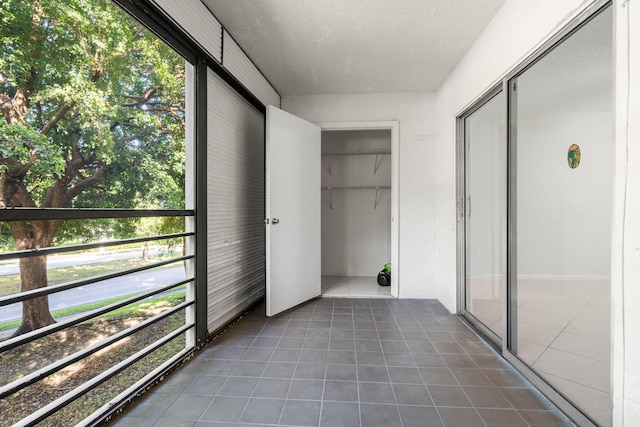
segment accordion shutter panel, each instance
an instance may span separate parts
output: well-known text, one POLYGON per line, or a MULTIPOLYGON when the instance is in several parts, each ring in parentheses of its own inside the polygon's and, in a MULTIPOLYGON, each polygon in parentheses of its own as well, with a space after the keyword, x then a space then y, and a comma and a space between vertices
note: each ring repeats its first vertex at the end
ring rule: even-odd
POLYGON ((265 287, 264 176, 264 116, 229 86, 213 71, 209 70, 207 78, 208 92, 207 196, 208 296, 207 323, 209 333, 213 332, 232 319, 243 310, 264 296, 265 287))
POLYGON ((225 30, 223 33, 223 38, 224 48, 222 65, 265 105, 269 105, 280 106, 280 96, 233 39, 225 30))
POLYGON ((259 70, 222 26, 208 8, 199 0, 152 0, 159 8, 187 34, 216 60, 250 92, 265 105, 273 105, 279 107, 282 100, 277 92, 259 70))
POLYGON ((176 23, 194 40, 214 58, 220 62, 222 55, 222 26, 204 4, 199 0, 152 0, 157 6, 163 10, 166 15, 176 23))

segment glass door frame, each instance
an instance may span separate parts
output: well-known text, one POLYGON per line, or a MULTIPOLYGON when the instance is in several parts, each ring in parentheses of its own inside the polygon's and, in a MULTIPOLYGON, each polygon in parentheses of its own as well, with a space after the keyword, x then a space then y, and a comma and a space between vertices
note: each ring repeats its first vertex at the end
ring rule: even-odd
POLYGON ((456 118, 456 139, 457 171, 456 176, 457 270, 457 313, 480 334, 484 336, 507 361, 577 425, 584 426, 598 426, 593 420, 568 400, 557 390, 520 359, 516 354, 517 331, 509 326, 517 323, 517 291, 516 250, 517 246, 516 225, 516 190, 517 186, 516 155, 516 98, 518 77, 574 33, 580 29, 607 7, 613 7, 613 0, 595 0, 561 29, 534 51, 529 56, 506 73, 499 81, 495 83, 482 95, 469 104, 456 118), (467 210, 465 188, 465 119, 478 110, 500 92, 504 93, 505 140, 507 152, 507 211, 506 215, 507 239, 506 257, 507 275, 506 285, 503 294, 505 298, 503 309, 503 340, 466 310, 466 241, 465 218, 467 210))
MULTIPOLYGON (((457 117, 457 172, 457 248, 458 306, 458 312, 492 344, 499 350, 503 347, 502 340, 499 336, 470 312, 466 309, 467 297, 466 275, 467 271, 466 249, 467 233, 466 221, 467 213, 470 208, 466 192, 466 164, 467 152, 465 127, 466 119, 479 110, 490 101, 504 92, 502 82, 488 91, 475 101, 464 113, 457 117)), ((506 331, 506 314, 503 307, 503 331, 506 331)), ((502 114, 506 124, 507 116, 506 104, 502 114)), ((502 295, 505 295, 506 289, 502 288, 502 295)), ((506 133, 502 141, 506 144, 506 133)))

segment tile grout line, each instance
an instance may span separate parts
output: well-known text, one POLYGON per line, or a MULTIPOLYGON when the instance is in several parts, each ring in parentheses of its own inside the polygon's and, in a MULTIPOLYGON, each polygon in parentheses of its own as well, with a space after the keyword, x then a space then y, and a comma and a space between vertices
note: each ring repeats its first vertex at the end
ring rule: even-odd
MULTIPOLYGON (((380 336, 380 332, 376 323, 376 332, 378 336, 378 340, 381 350, 386 369, 395 403, 397 413, 400 421, 400 425, 404 427, 404 424, 398 403, 393 381, 384 349, 382 345, 382 340, 380 336)), ((398 334, 402 337, 402 332, 398 324, 397 319, 391 308, 388 301, 386 304, 393 319, 394 323, 398 329, 398 334)), ((375 315, 374 317, 374 323, 375 321, 375 315)))
MULTIPOLYGON (((288 327, 291 322, 291 314, 287 312, 287 320, 282 332, 279 337, 277 342, 269 358, 266 362, 265 367, 262 372, 253 390, 245 407, 238 420, 238 424, 239 423, 246 410, 248 405, 256 391, 258 385, 263 378, 268 365, 271 361, 276 350, 281 342, 288 327)), ((281 410, 279 419, 281 418, 284 411, 284 407, 286 403, 286 395, 283 401, 283 407, 281 410)), ((292 379, 291 379, 287 393, 288 393, 291 386, 292 379)), ((271 316, 265 326, 273 319, 271 316)), ((276 425, 280 423, 278 419, 278 423, 276 425)), ((283 318, 279 320, 284 320, 283 318)))
MULTIPOLYGON (((455 380, 458 386, 465 396, 471 405, 477 415, 485 426, 489 427, 486 420, 483 418, 478 409, 470 398, 462 385, 451 369, 451 368, 447 363, 447 367, 452 376, 455 380)), ((477 364, 475 360, 469 356, 472 360, 472 361, 479 371, 483 374, 482 368, 477 364)), ((467 355, 462 347, 463 353, 466 357, 467 355)), ((436 347, 436 351, 444 358, 436 347)), ((438 319, 439 323, 443 326, 440 320, 438 319)), ((492 381, 488 377, 487 378, 491 383, 492 381)), ((456 339, 456 344, 460 345, 459 344, 456 339)))
POLYGON ((302 352, 304 348, 304 342, 309 335, 309 331, 311 326, 311 322, 313 319, 313 315, 315 312, 316 307, 316 303, 314 300, 313 305, 314 303, 313 309, 309 317, 309 321, 306 326, 306 330, 305 335, 302 342, 292 375, 287 393, 284 399, 284 403, 277 423, 278 427, 281 423, 284 412, 285 407, 288 400, 295 400, 293 399, 289 399, 289 394, 291 393, 291 389, 295 380, 295 376, 301 362, 300 357, 302 356, 302 352))
MULTIPOLYGON (((393 396, 400 425, 404 427, 405 421, 400 410, 404 407, 431 407, 435 409, 441 423, 445 426, 444 419, 439 409, 446 409, 457 416, 455 410, 468 411, 471 407, 485 426, 491 425, 490 421, 485 420, 479 410, 492 411, 487 413, 488 418, 497 417, 514 417, 530 427, 540 415, 531 415, 532 421, 528 422, 523 413, 527 412, 544 413, 554 417, 563 415, 554 413, 552 407, 548 407, 542 402, 533 409, 526 409, 530 404, 515 404, 506 397, 509 390, 536 391, 527 380, 522 384, 515 382, 516 378, 511 378, 512 373, 521 378, 518 372, 508 366, 502 367, 495 358, 502 357, 480 340, 476 343, 490 349, 486 354, 482 348, 475 346, 477 335, 467 328, 459 328, 457 322, 448 314, 436 309, 440 308, 430 303, 419 305, 410 301, 403 301, 372 299, 345 300, 337 298, 327 298, 327 300, 317 300, 308 305, 306 311, 297 313, 294 311, 276 319, 261 317, 255 314, 247 317, 246 329, 240 329, 237 334, 228 334, 229 339, 220 341, 220 350, 229 352, 222 353, 215 350, 211 352, 212 359, 207 358, 197 364, 185 380, 184 385, 178 382, 176 390, 172 395, 176 396, 159 417, 151 419, 153 423, 159 423, 163 421, 175 421, 188 418, 163 418, 169 407, 181 397, 198 396, 198 405, 190 405, 195 408, 202 403, 204 409, 190 421, 219 423, 224 421, 218 419, 215 414, 221 414, 222 419, 227 412, 221 407, 206 420, 205 415, 212 407, 215 400, 220 397, 247 399, 243 407, 241 401, 237 401, 234 407, 241 410, 234 423, 242 423, 241 419, 245 414, 254 413, 253 409, 249 413, 249 404, 252 399, 262 399, 266 401, 282 401, 282 407, 279 414, 277 423, 263 423, 270 425, 280 425, 287 420, 284 416, 287 403, 292 401, 317 402, 315 395, 309 398, 301 399, 289 399, 298 369, 306 368, 300 372, 304 377, 307 366, 312 364, 318 366, 309 366, 310 372, 310 381, 322 377, 322 387, 317 422, 319 427, 323 421, 323 413, 327 402, 349 403, 349 407, 353 406, 351 393, 345 400, 339 399, 343 393, 334 395, 337 399, 325 400, 328 383, 329 364, 332 359, 335 364, 344 365, 340 370, 335 370, 334 378, 330 381, 351 383, 352 375, 349 371, 353 368, 346 368, 351 362, 346 350, 339 350, 347 347, 349 343, 341 341, 347 338, 347 330, 350 329, 353 348, 353 366, 355 370, 355 377, 358 417, 359 423, 362 427, 363 419, 362 407, 364 403, 374 405, 385 405, 389 395, 379 403, 373 402, 362 402, 360 386, 362 378, 359 373, 359 367, 370 367, 368 364, 360 365, 358 354, 368 357, 361 360, 366 363, 375 363, 371 367, 377 367, 369 375, 364 371, 368 378, 375 379, 370 383, 387 384, 386 380, 376 381, 384 371, 378 367, 379 360, 375 357, 369 357, 367 350, 374 351, 374 342, 362 342, 358 351, 359 336, 366 341, 377 336, 377 341, 393 396), (437 406, 425 380, 431 362, 439 364, 444 363, 442 373, 448 372, 454 381, 450 384, 432 384, 443 388, 443 392, 448 387, 460 389, 470 404, 470 408, 445 405, 437 406), (420 385, 414 381, 409 370, 403 371, 406 366, 417 370, 423 387, 433 406, 416 403, 398 403, 399 394, 395 392, 397 385, 420 385), (501 396, 506 399, 507 406, 499 407, 479 407, 471 400, 469 392, 477 392, 471 388, 494 390, 501 396), (221 394, 222 388, 233 378, 257 378, 256 383, 251 388, 251 382, 246 383, 243 391, 237 396, 221 394), (222 381, 213 395, 185 392, 200 378, 202 383, 191 391, 206 393, 213 390, 204 387, 206 380, 202 377, 218 377, 222 381), (273 390, 279 390, 276 396, 272 395, 267 386, 265 396, 256 396, 260 383, 271 378, 288 380, 289 384, 285 392, 286 383, 273 384, 273 390), (287 349, 279 349, 285 351, 280 355, 276 356, 276 352, 285 338, 297 339, 288 343, 296 345, 302 335, 298 356, 287 356, 287 349), (421 351, 429 350, 428 346, 419 343, 431 344, 438 358, 423 357, 421 364, 428 365, 423 368, 418 365, 417 358, 421 351), (399 352, 400 345, 391 342, 387 343, 389 351, 385 351, 383 342, 396 340, 405 346, 408 357, 397 358, 391 355, 399 352), (266 377, 268 367, 271 362, 285 364, 294 366, 281 366, 275 367, 270 376, 266 377), (264 363, 260 374, 254 375, 259 369, 260 365, 240 365, 244 362, 264 363), (324 370, 318 359, 321 347, 325 353, 324 370), (461 355, 468 360, 454 358, 451 364, 447 362, 447 356, 461 355), (476 374, 487 376, 488 384, 478 383, 482 378, 476 378, 476 374), (326 348, 322 342, 312 342, 311 338, 327 339, 326 348), (410 348, 408 342, 416 340, 416 353, 410 348), (269 332, 268 336, 261 335, 271 328, 282 329, 277 336, 277 330, 269 332), (449 335, 430 335, 429 329, 433 330, 433 334, 441 332, 449 335), (391 371, 393 371, 400 382, 394 382, 391 371), (454 368, 461 375, 460 379, 453 373, 454 368), (243 375, 232 375, 236 369, 243 375), (336 341, 334 345, 331 340, 335 333, 336 341), (334 360, 330 357, 332 352, 336 352, 334 360), (291 331, 292 337, 287 336, 287 330, 291 331), (325 316, 331 316, 330 320, 326 322, 325 316), (211 369, 210 373, 204 373, 206 369, 211 369), (465 335, 467 330, 473 335, 465 335), (279 396, 284 392, 284 400, 279 396), (439 353, 446 350, 452 353, 439 353), (250 356, 253 360, 244 360, 250 356), (213 368, 219 363, 217 370, 213 368), (303 326, 304 331, 298 329, 303 326), (363 334, 356 334, 359 330, 363 334), (278 361, 273 358, 282 359, 278 361), (210 399, 208 403, 205 398, 210 399), (219 359, 214 357, 224 357, 219 359), (465 387, 469 389, 468 393, 465 387)), ((293 411, 289 416, 295 414, 304 417, 305 411, 293 411)), ((405 414, 419 414, 413 410, 406 409, 405 414)), ((173 411, 172 416, 182 415, 179 411, 173 411)), ((247 425, 258 423, 256 421, 247 421, 247 425)), ((405 402, 419 402, 413 399, 409 399, 405 402)), ((268 409, 271 403, 264 402, 268 409)), ((407 387, 405 393, 413 391, 407 387)), ((344 387, 335 384, 339 390, 344 387)), ((275 415, 275 410, 268 413, 275 415)), ((471 411, 465 413, 471 415, 471 411)), ((528 397, 523 394, 523 398, 528 397)))
MULTIPOLYGON (((219 395, 220 390, 222 389, 227 382, 231 376, 232 370, 227 376, 227 377, 223 383, 220 388, 212 398, 208 405, 207 405, 202 413, 201 413, 195 423, 202 422, 206 422, 202 418, 203 416, 208 410, 219 395)), ((265 322, 262 326, 259 331, 251 342, 252 345, 253 343, 262 332, 266 326, 268 322, 265 322)), ((250 347, 248 347, 240 358, 237 362, 234 368, 235 369, 242 359, 247 353, 250 347)), ((240 416, 243 414, 249 401, 248 399, 240 416)), ((227 346, 225 343, 224 345, 226 348, 227 346)))
MULTIPOLYGON (((415 365, 422 380, 423 385, 425 388, 429 397, 431 400, 437 413, 442 425, 446 427, 444 420, 433 397, 425 379, 415 359, 414 355, 409 346, 403 333, 402 336, 403 340, 412 359, 415 365)), ((426 332, 421 324, 416 317, 416 320, 420 326, 421 331, 424 333, 429 342, 433 345, 433 343, 427 332, 426 332)), ((436 352, 438 356, 443 362, 448 368, 448 366, 440 354, 436 352)), ((430 307, 428 307, 431 314, 435 316, 430 307)), ((412 309, 412 314, 415 316, 412 309)))
MULTIPOLYGON (((356 333, 355 324, 355 317, 353 321, 354 335, 353 333, 354 339, 354 353, 356 376, 356 383, 358 402, 358 411, 359 423, 362 427, 362 403, 360 391, 360 382, 361 384, 360 378, 358 366, 359 366, 358 361, 358 353, 356 333)), ((370 303, 370 300, 366 299, 369 301, 369 311, 371 312, 372 322, 374 318, 373 310, 370 303)))
MULTIPOLYGON (((328 367, 328 361, 329 353, 331 346, 331 337, 333 329, 333 316, 335 312, 335 300, 332 304, 331 317, 331 322, 329 328, 329 333, 327 349, 327 358, 325 361, 325 368, 323 378, 323 382, 322 393, 320 399, 320 406, 317 425, 320 426, 322 421, 322 412, 324 405, 324 395, 326 388, 326 379, 328 367)), ((315 314, 315 310, 316 306, 314 309, 315 314)))
MULTIPOLYGON (((241 418, 245 413, 251 401, 253 394, 254 394, 262 374, 266 368, 266 363, 262 371, 256 382, 256 384, 247 398, 247 402, 245 403, 244 407, 239 416, 237 422, 240 422, 241 418)), ((268 319, 258 335, 255 338, 252 342, 252 345, 261 335, 271 320, 272 319, 268 319)), ((250 346, 245 353, 242 358, 238 363, 242 362, 244 360, 244 356, 249 352, 250 346)))
MULTIPOLYGON (((526 388, 518 387, 505 387, 496 385, 494 381, 490 377, 489 380, 495 388, 497 388, 501 396, 506 400, 509 405, 511 410, 515 411, 516 413, 523 421, 527 426, 531 427, 531 424, 523 417, 521 413, 522 409, 516 408, 512 402, 506 397, 501 389, 506 388, 523 389, 528 390, 532 387, 524 387, 526 388)), ((488 354, 494 357, 498 358, 503 357, 492 348, 482 341, 480 341, 483 346, 489 350, 488 354)), ((462 347, 465 353, 466 354, 473 359, 473 354, 469 353, 466 348, 462 347)), ((475 358, 473 361, 483 373, 485 369, 481 367, 477 364, 475 358)), ((474 330, 469 330, 474 336, 478 337, 474 330)), ((506 408, 494 408, 499 409, 506 410, 506 408)), ((481 408, 484 409, 495 409, 493 408, 481 408)), ((454 339, 458 342, 455 336, 454 339)), ((545 412, 549 412, 546 409, 545 412)), ((483 417, 479 414, 481 418, 483 417)))

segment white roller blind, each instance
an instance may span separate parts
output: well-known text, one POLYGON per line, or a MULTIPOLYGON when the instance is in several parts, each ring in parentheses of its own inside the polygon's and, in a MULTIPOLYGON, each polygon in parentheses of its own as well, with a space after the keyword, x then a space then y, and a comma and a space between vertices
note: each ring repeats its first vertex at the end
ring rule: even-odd
POLYGON ((212 333, 246 308, 264 296, 265 276, 264 183, 264 116, 229 86, 215 72, 208 70, 208 104, 207 189, 208 199, 207 215, 208 269, 208 330, 212 333))
POLYGON ((228 33, 224 29, 223 34, 224 51, 222 65, 233 75, 252 93, 265 105, 269 105, 280 106, 280 96, 228 33))
POLYGON ((221 62, 222 30, 221 25, 205 5, 199 0, 153 0, 164 12, 167 16, 175 22, 215 59, 221 62))

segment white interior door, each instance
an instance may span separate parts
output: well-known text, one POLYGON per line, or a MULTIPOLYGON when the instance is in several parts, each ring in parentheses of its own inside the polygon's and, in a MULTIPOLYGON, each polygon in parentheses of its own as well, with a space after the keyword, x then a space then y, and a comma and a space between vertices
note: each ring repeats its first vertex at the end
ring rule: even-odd
POLYGON ((272 106, 267 106, 266 123, 266 315, 272 316, 320 295, 321 287, 321 128, 272 106))

